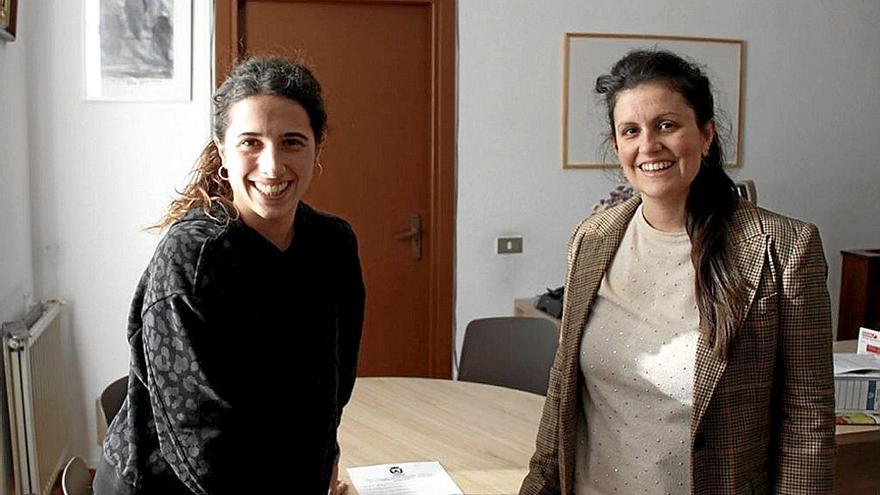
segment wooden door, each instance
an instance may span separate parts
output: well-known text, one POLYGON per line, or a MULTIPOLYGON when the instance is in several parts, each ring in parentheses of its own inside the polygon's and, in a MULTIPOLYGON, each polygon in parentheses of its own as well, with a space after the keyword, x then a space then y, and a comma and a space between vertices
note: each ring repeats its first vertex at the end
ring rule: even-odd
POLYGON ((314 206, 339 215, 349 220, 358 236, 367 293, 367 306, 359 369, 360 376, 451 376, 452 314, 452 264, 454 223, 454 0, 269 1, 219 0, 216 4, 217 81, 221 81, 235 58, 245 54, 299 55, 312 65, 324 88, 330 132, 320 159, 325 172, 314 180, 305 200, 314 206), (421 223, 421 254, 417 260, 410 239, 396 239, 394 235, 410 230, 413 217, 421 223))

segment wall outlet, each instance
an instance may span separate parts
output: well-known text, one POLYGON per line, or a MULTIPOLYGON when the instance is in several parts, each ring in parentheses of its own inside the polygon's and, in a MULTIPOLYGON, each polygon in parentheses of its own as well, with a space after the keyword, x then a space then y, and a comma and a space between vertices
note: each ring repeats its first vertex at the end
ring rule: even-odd
POLYGON ((523 252, 523 237, 499 237, 497 240, 497 254, 514 254, 523 252))

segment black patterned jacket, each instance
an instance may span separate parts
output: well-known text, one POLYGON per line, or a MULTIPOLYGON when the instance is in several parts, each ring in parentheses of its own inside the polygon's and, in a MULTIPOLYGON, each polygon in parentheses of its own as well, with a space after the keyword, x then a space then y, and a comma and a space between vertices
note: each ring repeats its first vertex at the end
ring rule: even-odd
POLYGON ((364 308, 364 290, 355 235, 345 220, 316 211, 301 202, 295 217, 293 244, 283 252, 240 221, 228 221, 222 209, 215 208, 209 216, 197 208, 172 227, 161 241, 136 290, 129 319, 130 369, 128 393, 124 405, 109 427, 95 483, 96 495, 157 493, 170 494, 274 493, 294 484, 298 493, 326 493, 337 448, 335 431, 354 384, 364 308))

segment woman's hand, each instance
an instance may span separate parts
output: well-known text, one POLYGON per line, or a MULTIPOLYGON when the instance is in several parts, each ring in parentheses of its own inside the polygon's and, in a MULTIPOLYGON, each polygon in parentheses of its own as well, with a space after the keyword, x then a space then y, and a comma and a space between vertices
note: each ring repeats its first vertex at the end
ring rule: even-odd
POLYGON ((343 495, 346 491, 348 487, 347 483, 338 479, 338 460, 334 465, 329 486, 328 495, 343 495))

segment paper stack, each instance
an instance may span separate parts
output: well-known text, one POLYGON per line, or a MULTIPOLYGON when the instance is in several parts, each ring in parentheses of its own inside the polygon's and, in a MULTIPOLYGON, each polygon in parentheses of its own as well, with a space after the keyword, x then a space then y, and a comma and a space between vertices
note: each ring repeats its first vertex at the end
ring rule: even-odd
POLYGON ((835 408, 838 413, 845 412, 880 413, 880 397, 878 393, 880 386, 880 354, 874 352, 880 349, 880 333, 862 327, 856 353, 834 353, 835 408))
POLYGON ((349 477, 359 495, 462 495, 462 492, 439 462, 433 461, 426 462, 412 462, 355 467, 347 468, 349 477))

